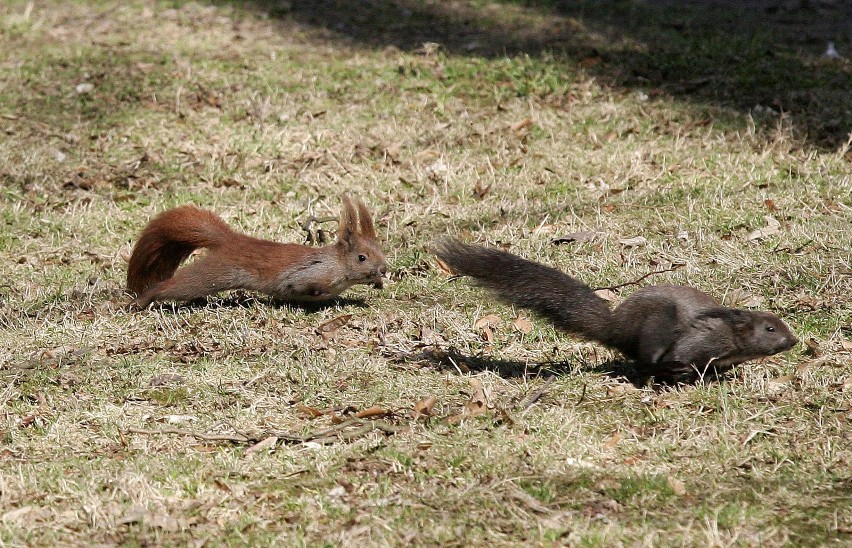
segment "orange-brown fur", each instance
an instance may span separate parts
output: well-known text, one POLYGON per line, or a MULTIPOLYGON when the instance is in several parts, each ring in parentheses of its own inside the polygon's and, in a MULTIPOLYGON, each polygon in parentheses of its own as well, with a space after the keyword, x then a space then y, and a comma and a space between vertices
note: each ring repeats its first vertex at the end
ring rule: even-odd
POLYGON ((128 289, 139 296, 130 304, 142 309, 154 301, 188 301, 226 290, 242 288, 259 291, 287 301, 318 301, 331 299, 354 284, 370 284, 380 288, 386 271, 385 258, 378 244, 372 220, 366 206, 358 200, 355 204, 344 195, 336 244, 320 248, 262 240, 234 231, 214 213, 191 206, 181 206, 162 213, 148 224, 141 234, 130 259, 127 278, 128 289), (205 256, 178 270, 181 263, 197 248, 207 248, 205 256))

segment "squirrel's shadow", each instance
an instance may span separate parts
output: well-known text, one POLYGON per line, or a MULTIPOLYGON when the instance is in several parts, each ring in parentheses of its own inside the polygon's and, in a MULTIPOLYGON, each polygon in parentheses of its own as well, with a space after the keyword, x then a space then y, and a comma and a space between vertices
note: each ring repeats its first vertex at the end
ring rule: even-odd
POLYGON ((653 386, 662 388, 683 384, 697 384, 724 380, 725 374, 714 372, 688 379, 663 377, 644 371, 633 362, 626 360, 612 360, 587 368, 585 364, 565 361, 549 361, 532 363, 515 360, 498 359, 480 355, 476 356, 467 355, 452 348, 446 350, 430 347, 415 353, 407 353, 399 354, 392 358, 396 363, 407 364, 417 363, 430 365, 439 369, 465 373, 470 371, 477 372, 491 371, 505 378, 519 378, 552 375, 569 375, 584 371, 600 374, 610 378, 626 380, 638 388, 653 386))
POLYGON ((530 363, 513 360, 506 360, 487 357, 466 355, 452 348, 446 350, 433 347, 427 347, 418 352, 409 352, 397 354, 390 359, 399 364, 422 364, 439 369, 453 371, 462 373, 491 371, 505 378, 518 378, 538 376, 545 374, 558 375, 574 372, 576 367, 569 362, 552 362, 530 363))
POLYGON ((181 311, 211 308, 228 308, 232 309, 243 308, 251 308, 261 305, 279 309, 284 308, 307 313, 315 313, 330 308, 348 306, 359 308, 367 308, 367 301, 362 298, 343 297, 339 296, 326 301, 316 302, 291 302, 264 296, 259 296, 246 292, 236 291, 224 296, 212 296, 181 303, 170 303, 164 302, 152 303, 149 308, 167 313, 176 313, 181 311))

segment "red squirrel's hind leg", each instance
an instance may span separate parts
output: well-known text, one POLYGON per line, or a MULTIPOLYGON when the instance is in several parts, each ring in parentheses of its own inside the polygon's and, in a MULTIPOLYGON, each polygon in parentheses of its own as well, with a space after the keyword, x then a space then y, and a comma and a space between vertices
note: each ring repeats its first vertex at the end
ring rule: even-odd
POLYGON ((239 288, 241 285, 232 265, 224 265, 205 257, 177 271, 174 276, 150 287, 130 303, 130 307, 136 309, 144 309, 155 301, 173 301, 182 302, 194 300, 226 290, 239 288))

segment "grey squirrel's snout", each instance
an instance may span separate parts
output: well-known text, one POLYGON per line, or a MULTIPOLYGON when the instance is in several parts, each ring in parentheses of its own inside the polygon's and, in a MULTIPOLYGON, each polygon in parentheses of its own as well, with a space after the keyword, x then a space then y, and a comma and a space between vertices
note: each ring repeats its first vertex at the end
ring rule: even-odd
POLYGON ((799 343, 799 340, 791 331, 786 338, 785 346, 782 350, 788 350, 794 347, 799 343))

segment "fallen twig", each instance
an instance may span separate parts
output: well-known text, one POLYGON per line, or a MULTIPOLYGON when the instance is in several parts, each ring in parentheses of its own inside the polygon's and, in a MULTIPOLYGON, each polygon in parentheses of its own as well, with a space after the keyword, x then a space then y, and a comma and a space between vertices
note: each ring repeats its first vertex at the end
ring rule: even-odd
POLYGON ((167 428, 155 430, 151 430, 133 427, 129 427, 125 432, 149 435, 161 435, 170 434, 190 436, 206 441, 230 441, 234 443, 245 443, 258 441, 243 435, 211 434, 207 434, 184 429, 174 428, 167 428))
POLYGON ((125 432, 149 435, 178 435, 189 436, 206 441, 226 441, 237 444, 254 444, 270 437, 275 437, 284 443, 297 444, 310 442, 331 443, 338 440, 345 441, 351 441, 376 430, 389 434, 393 434, 403 431, 408 427, 391 424, 385 421, 367 420, 357 417, 352 417, 332 427, 311 433, 304 436, 281 431, 265 431, 257 434, 241 433, 235 435, 227 434, 209 434, 185 429, 171 428, 152 430, 133 427, 128 428, 125 432), (357 429, 345 431, 352 427, 357 429))
POLYGON ((338 217, 319 217, 311 216, 302 223, 301 227, 307 234, 306 238, 308 243, 324 243, 327 238, 325 232, 322 228, 319 228, 315 234, 311 227, 312 224, 319 224, 327 222, 336 221, 338 217))
POLYGON ((575 406, 580 406, 578 405, 582 404, 585 399, 587 388, 587 384, 585 383, 584 382, 580 398, 578 400, 575 406))
POLYGON ((631 285, 637 285, 643 280, 653 275, 677 270, 686 265, 683 264, 676 264, 670 268, 651 272, 647 273, 636 280, 612 286, 600 287, 594 289, 595 291, 608 290, 613 291, 617 289, 631 285))
POLYGON ((524 404, 518 406, 518 411, 524 411, 530 407, 535 403, 543 396, 550 385, 556 379, 555 375, 552 375, 547 378, 542 386, 528 397, 524 402, 524 404))

